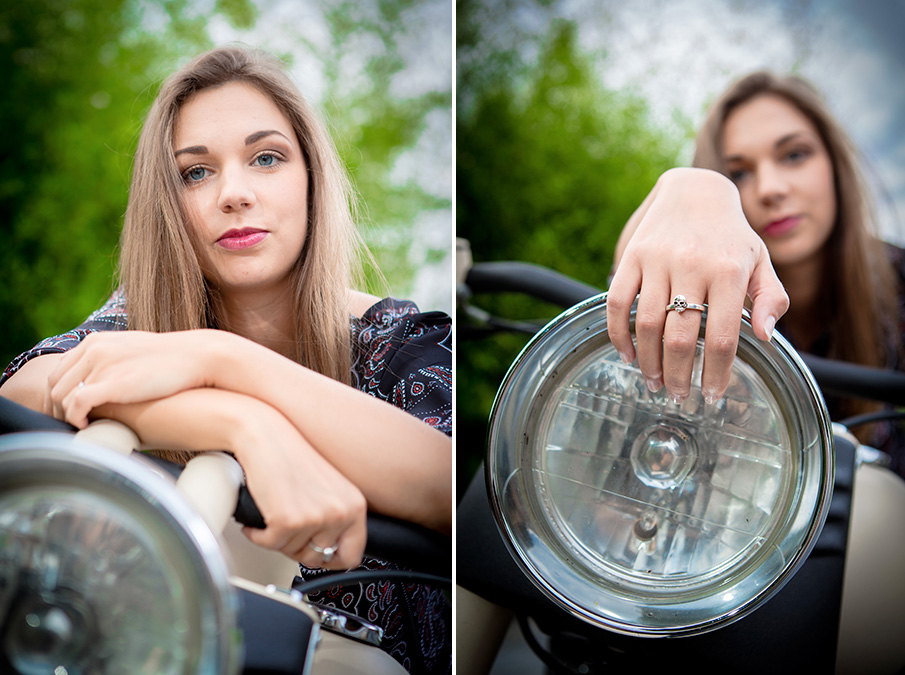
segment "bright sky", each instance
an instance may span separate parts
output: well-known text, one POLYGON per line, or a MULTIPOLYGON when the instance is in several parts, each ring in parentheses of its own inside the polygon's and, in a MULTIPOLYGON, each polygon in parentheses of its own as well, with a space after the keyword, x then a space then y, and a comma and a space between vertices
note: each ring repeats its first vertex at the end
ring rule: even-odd
MULTIPOLYGON (((485 26, 486 34, 544 34, 551 14, 579 20, 581 46, 592 53, 607 53, 599 62, 601 78, 611 87, 634 87, 667 125, 677 109, 695 125, 701 121, 707 102, 738 76, 763 67, 782 72, 797 69, 823 90, 828 102, 863 153, 868 165, 868 175, 876 189, 883 237, 905 244, 905 19, 905 2, 898 0, 596 0, 553 0, 552 9, 537 13, 530 4, 514 5, 508 19, 519 26, 485 26)), ((238 39, 297 55, 294 76, 307 96, 317 102, 324 96, 323 66, 317 51, 330 40, 317 3, 257 0, 261 12, 253 32, 240 34, 223 22, 210 25, 212 37, 219 42, 238 39)), ((393 83, 402 96, 448 85, 452 67, 452 0, 431 0, 406 14, 397 32, 408 65, 393 83)), ((393 174, 401 182, 413 177, 435 194, 450 197, 452 184, 451 115, 433 118, 418 147, 400 159, 393 174)), ((449 310, 451 257, 439 263, 426 263, 415 287, 425 290, 418 303, 449 310)), ((450 238, 451 213, 429 214, 414 230, 414 255, 450 238)), ((370 51, 380 47, 365 37, 339 64, 349 87, 355 87, 370 51)), ((367 11, 377 3, 362 2, 359 11, 367 11)))
POLYGON ((581 45, 592 52, 605 49, 608 56, 600 61, 603 80, 612 87, 635 87, 667 123, 676 108, 696 125, 701 122, 707 102, 739 76, 763 67, 784 73, 796 68, 823 92, 829 104, 866 158, 868 178, 876 188, 883 237, 905 244, 905 30, 905 3, 893 0, 635 0, 626 3, 611 0, 563 0, 555 10, 563 16, 579 19, 581 45))
MULTIPOLYGON (((320 7, 331 0, 318 2, 291 0, 255 0, 260 14, 252 31, 236 31, 223 17, 216 17, 208 27, 211 38, 218 44, 239 40, 266 49, 276 54, 291 53, 294 59, 291 75, 305 96, 316 105, 321 105, 326 94, 325 62, 339 67, 341 87, 357 91, 367 84, 366 66, 373 55, 383 52, 384 47, 375 34, 362 32, 339 54, 330 46, 331 37, 320 7)), ((452 0, 425 0, 407 9, 391 29, 405 66, 391 81, 391 90, 401 98, 412 97, 435 90, 449 90, 452 82, 452 0)), ((409 239, 409 261, 419 269, 410 289, 392 289, 394 293, 415 300, 423 310, 438 309, 452 314, 452 210, 423 212, 409 232, 399 232, 398 228, 387 228, 383 234, 409 239), (429 255, 431 251, 444 250, 448 253, 440 261, 429 255)), ((391 172, 392 180, 401 185, 411 180, 428 192, 442 198, 452 199, 452 111, 435 111, 428 116, 425 129, 415 146, 398 158, 391 172)), ((377 1, 370 0, 357 3, 355 10, 363 15, 377 17, 377 1)))

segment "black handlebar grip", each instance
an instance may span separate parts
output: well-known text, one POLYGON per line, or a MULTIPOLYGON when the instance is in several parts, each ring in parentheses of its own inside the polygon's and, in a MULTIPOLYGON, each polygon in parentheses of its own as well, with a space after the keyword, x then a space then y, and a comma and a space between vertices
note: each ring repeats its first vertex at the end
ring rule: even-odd
MULTIPOLYGON (((452 569, 452 549, 451 538, 440 533, 412 523, 373 513, 367 515, 367 536, 366 553, 370 556, 380 559, 399 563, 416 570, 445 577, 451 577, 452 569)), ((266 525, 263 518, 246 486, 242 486, 239 491, 239 496, 234 517, 240 524, 262 530, 266 525)))
POLYGON ((254 500, 246 486, 242 485, 239 490, 238 500, 234 516, 237 522, 248 527, 259 529, 263 529, 267 526, 254 500))

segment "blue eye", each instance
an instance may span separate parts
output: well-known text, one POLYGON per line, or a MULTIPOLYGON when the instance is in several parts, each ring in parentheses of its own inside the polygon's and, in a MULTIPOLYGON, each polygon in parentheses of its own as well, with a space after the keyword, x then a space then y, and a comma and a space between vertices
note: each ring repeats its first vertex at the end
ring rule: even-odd
POLYGON ((203 167, 198 166, 190 168, 183 173, 183 179, 187 182, 198 182, 205 179, 207 170, 203 167))
POLYGON ((747 171, 743 169, 736 169, 728 172, 728 176, 733 182, 738 183, 744 179, 747 174, 747 171))
POLYGON ((274 155, 269 153, 263 153, 265 154, 258 155, 255 160, 259 166, 265 167, 269 167, 274 165, 279 159, 274 155))

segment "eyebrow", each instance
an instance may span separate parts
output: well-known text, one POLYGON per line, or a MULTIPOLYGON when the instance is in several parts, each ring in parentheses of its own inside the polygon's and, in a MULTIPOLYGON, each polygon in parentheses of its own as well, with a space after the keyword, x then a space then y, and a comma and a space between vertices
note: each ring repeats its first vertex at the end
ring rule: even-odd
MULTIPOLYGON (((773 145, 774 149, 778 149, 790 141, 794 140, 800 136, 806 136, 806 131, 794 131, 778 139, 773 145)), ((729 156, 724 159, 725 162, 741 161, 745 159, 743 155, 732 155, 734 156, 729 156)))
MULTIPOLYGON (((262 130, 251 134, 245 138, 244 144, 248 146, 258 141, 271 135, 280 135, 288 141, 290 140, 282 132, 275 130, 262 130)), ((178 156, 184 154, 202 155, 208 153, 208 147, 201 145, 191 146, 175 151, 174 156, 178 156)))

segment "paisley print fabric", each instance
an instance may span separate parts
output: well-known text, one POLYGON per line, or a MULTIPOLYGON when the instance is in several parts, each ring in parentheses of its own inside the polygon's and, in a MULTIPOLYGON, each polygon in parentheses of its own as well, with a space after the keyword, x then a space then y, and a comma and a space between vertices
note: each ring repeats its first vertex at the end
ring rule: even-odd
MULTIPOLYGON (((413 302, 387 298, 372 306, 361 318, 351 318, 352 350, 352 383, 356 388, 404 410, 448 435, 452 434, 451 318, 442 312, 421 312, 413 302)), ((414 675, 451 672, 451 607, 443 591, 422 585, 383 582, 330 589, 309 597, 312 601, 350 611, 384 630, 383 648, 414 675)), ((43 354, 62 353, 76 346, 91 332, 126 329, 125 297, 117 291, 105 305, 91 315, 78 328, 46 339, 14 360, 0 378, 0 386, 26 362, 43 354)), ((400 569, 392 564, 367 558, 360 569, 400 569)), ((300 578, 314 578, 323 572, 300 567, 300 578)))

